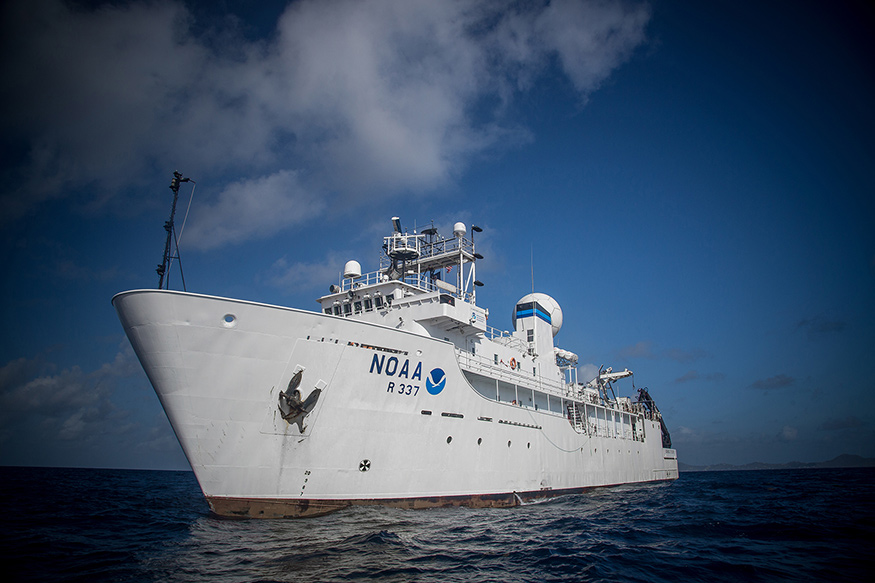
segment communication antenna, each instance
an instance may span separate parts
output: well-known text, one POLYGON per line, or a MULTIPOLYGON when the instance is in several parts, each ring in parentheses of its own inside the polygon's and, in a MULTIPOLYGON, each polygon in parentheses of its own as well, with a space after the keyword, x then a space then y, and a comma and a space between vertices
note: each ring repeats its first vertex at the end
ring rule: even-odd
POLYGON ((477 287, 482 287, 484 284, 476 278, 476 273, 475 269, 476 265, 476 260, 483 259, 482 255, 476 252, 474 241, 474 234, 482 232, 482 228, 476 225, 471 225, 471 251, 475 260, 471 264, 469 278, 473 280, 474 287, 472 289, 472 303, 476 304, 476 291, 477 287))
POLYGON ((173 193, 173 201, 169 220, 165 222, 164 227, 167 234, 163 256, 162 263, 158 265, 156 271, 159 275, 159 284, 158 289, 169 289, 169 274, 168 270, 174 258, 179 262, 180 271, 180 275, 182 279, 183 289, 185 291, 185 285, 178 245, 178 240, 175 228, 174 221, 178 197, 179 187, 181 182, 194 182, 189 178, 185 178, 178 171, 174 171, 170 186, 173 193), (175 254, 172 253, 175 247, 175 254))
MULTIPOLYGON (((533 242, 530 247, 531 251, 531 258, 530 262, 531 268, 531 284, 532 302, 533 312, 536 312, 536 305, 534 277, 534 265, 533 242)), ((533 353, 537 346, 537 329, 536 318, 533 318, 532 330, 533 334, 533 353)))

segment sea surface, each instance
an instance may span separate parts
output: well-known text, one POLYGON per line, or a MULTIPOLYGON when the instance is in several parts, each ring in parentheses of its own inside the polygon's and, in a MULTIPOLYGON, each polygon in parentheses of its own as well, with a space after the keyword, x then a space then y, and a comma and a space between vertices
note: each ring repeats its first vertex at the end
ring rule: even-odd
POLYGON ((0 467, 0 562, 6 581, 208 581, 212 582, 289 581, 323 582, 358 581, 498 582, 595 581, 872 581, 875 570, 875 469, 811 469, 682 473, 676 482, 607 488, 510 509, 449 508, 417 511, 368 507, 351 508, 323 517, 293 520, 229 520, 211 515, 192 473, 186 472, 0 467))

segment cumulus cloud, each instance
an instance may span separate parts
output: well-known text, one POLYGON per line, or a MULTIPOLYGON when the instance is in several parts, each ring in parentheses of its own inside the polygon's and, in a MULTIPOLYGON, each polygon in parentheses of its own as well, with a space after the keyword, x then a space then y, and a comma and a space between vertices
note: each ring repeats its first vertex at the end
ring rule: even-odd
POLYGON ((862 426, 865 424, 857 417, 852 415, 842 418, 835 418, 824 421, 818 428, 819 430, 828 431, 834 431, 848 429, 854 429, 862 426))
POLYGON ((595 365, 590 363, 591 364, 585 364, 578 367, 578 377, 579 381, 585 383, 595 379, 599 371, 599 367, 595 365))
POLYGON ((130 409, 117 403, 116 392, 130 379, 140 380, 141 389, 146 389, 147 382, 129 344, 125 342, 112 361, 103 364, 93 371, 87 372, 76 366, 59 371, 55 365, 40 358, 14 360, 0 368, 0 463, 20 465, 92 465, 115 457, 117 465, 123 466, 135 459, 137 450, 152 448, 153 442, 163 444, 165 453, 179 448, 166 437, 172 435, 165 419, 159 419, 154 427, 146 427, 136 420, 130 409), (108 457, 107 447, 115 449, 108 457))
POLYGON ((677 429, 673 430, 673 436, 679 445, 681 444, 698 443, 705 441, 706 437, 704 432, 700 429, 692 428, 685 426, 678 426, 677 429))
POLYGON ((696 370, 691 370, 675 380, 675 383, 683 383, 693 381, 716 381, 723 380, 726 375, 722 373, 715 373, 701 374, 696 370))
POLYGON ((788 442, 797 439, 798 434, 798 430, 791 426, 784 426, 777 436, 780 441, 788 442))
POLYGON ((303 0, 289 4, 268 39, 247 40, 231 28, 195 34, 190 13, 179 1, 131 2, 88 9, 53 0, 7 1, 2 10, 2 48, 0 86, 2 145, 11 155, 1 167, 7 185, 0 195, 0 215, 10 221, 53 199, 88 189, 98 204, 141 198, 157 169, 180 169, 196 179, 212 176, 213 189, 200 191, 202 211, 192 217, 186 245, 208 249, 274 231, 325 211, 326 199, 391 196, 400 192, 425 192, 452 181, 478 153, 530 140, 529 133, 504 114, 508 105, 556 62, 584 101, 643 41, 649 8, 624 2, 560 0, 519 4, 508 0, 434 2, 430 0, 303 0))
POLYGON ((91 422, 105 423, 114 417, 109 396, 113 388, 112 379, 132 375, 137 369, 131 350, 118 353, 113 361, 90 373, 86 373, 77 366, 56 373, 50 372, 54 367, 41 364, 38 359, 19 359, 6 364, 0 371, 0 420, 4 429, 0 441, 8 439, 18 421, 30 417, 38 417, 40 425, 48 429, 47 436, 63 439, 70 439, 83 436, 91 422))
POLYGON ((17 191, 3 193, 2 208, 6 220, 17 218, 32 204, 65 194, 65 189, 95 183, 109 190, 121 186, 125 178, 141 172, 144 159, 157 154, 154 148, 171 136, 174 97, 186 84, 191 70, 205 59, 204 49, 182 39, 181 28, 187 20, 182 5, 165 2, 155 4, 133 3, 121 8, 103 8, 89 12, 76 10, 57 0, 30 2, 6 2, 2 10, 2 75, 0 79, 0 97, 4 106, 0 119, 6 145, 25 149, 22 164, 6 169, 13 179, 19 178, 17 191))
POLYGON ((641 341, 634 344, 620 349, 619 354, 620 358, 625 359, 643 358, 650 359, 667 359, 682 363, 692 362, 706 357, 709 355, 706 351, 699 349, 688 350, 677 348, 672 348, 662 349, 654 346, 652 342, 648 341, 641 341))
POLYGON ((317 287, 323 288, 327 294, 329 283, 337 280, 343 263, 338 254, 333 254, 323 261, 314 263, 291 262, 285 257, 278 259, 262 277, 265 282, 274 287, 288 291, 296 291, 307 290, 317 287))
POLYGON ((792 377, 784 374, 780 374, 775 376, 757 380, 749 385, 750 388, 768 390, 782 388, 793 384, 796 380, 792 377))
POLYGON ((210 203, 193 211, 191 227, 181 234, 188 240, 193 240, 199 248, 215 247, 228 243, 236 243, 252 237, 267 237, 284 228, 300 224, 320 214, 324 206, 322 198, 301 186, 296 173, 284 169, 274 174, 253 179, 237 181, 230 184, 210 203), (253 225, 258 225, 259 229, 253 232, 253 225))
POLYGON ((625 347, 620 350, 620 357, 625 359, 640 358, 656 358, 656 354, 653 349, 652 343, 647 341, 642 341, 632 345, 625 347))
POLYGON ((798 323, 798 328, 807 332, 810 337, 817 337, 824 336, 829 334, 842 332, 846 328, 846 324, 843 320, 831 319, 818 316, 818 317, 802 319, 798 323))
POLYGON ((708 352, 704 350, 700 349, 685 350, 677 348, 670 348, 663 351, 663 356, 671 360, 681 363, 693 362, 699 360, 708 356, 708 352))

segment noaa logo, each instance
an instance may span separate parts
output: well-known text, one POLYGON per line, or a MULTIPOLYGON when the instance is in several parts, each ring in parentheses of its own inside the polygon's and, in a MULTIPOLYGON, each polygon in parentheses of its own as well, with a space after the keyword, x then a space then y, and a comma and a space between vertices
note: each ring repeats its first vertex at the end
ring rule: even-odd
POLYGON ((436 368, 431 370, 425 381, 427 390, 430 394, 435 395, 439 394, 446 386, 446 377, 444 372, 441 368, 436 368))

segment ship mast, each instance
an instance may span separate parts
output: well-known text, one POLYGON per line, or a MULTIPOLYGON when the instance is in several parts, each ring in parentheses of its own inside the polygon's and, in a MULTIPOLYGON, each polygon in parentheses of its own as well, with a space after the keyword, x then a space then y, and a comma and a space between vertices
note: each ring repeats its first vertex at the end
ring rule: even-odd
POLYGON ((182 174, 177 171, 174 171, 170 187, 173 193, 173 201, 169 220, 165 222, 164 227, 167 234, 163 256, 162 263, 158 265, 156 271, 159 275, 159 284, 158 289, 165 289, 165 282, 166 280, 166 289, 169 289, 169 273, 167 273, 168 267, 174 258, 178 261, 180 268, 180 275, 182 279, 183 289, 185 292, 185 285, 178 245, 178 241, 175 229, 174 221, 178 197, 179 187, 181 182, 189 182, 191 178, 183 178, 182 174), (175 246, 175 255, 172 254, 172 250, 175 246))
POLYGON ((437 234, 437 229, 432 226, 422 230, 421 234, 409 234, 403 230, 399 217, 392 217, 393 231, 392 235, 385 237, 380 269, 387 278, 412 283, 429 291, 439 288, 476 305, 476 288, 485 285, 475 277, 474 262, 484 257, 474 251, 474 233, 484 231, 480 226, 471 226, 471 239, 466 239, 467 229, 464 223, 460 222, 455 223, 453 233, 454 237, 445 239, 437 234), (444 268, 449 272, 453 266, 457 268, 455 285, 441 281, 440 274, 444 268), (470 267, 466 274, 464 267, 470 263, 470 267), (428 279, 423 281, 424 275, 428 279))

